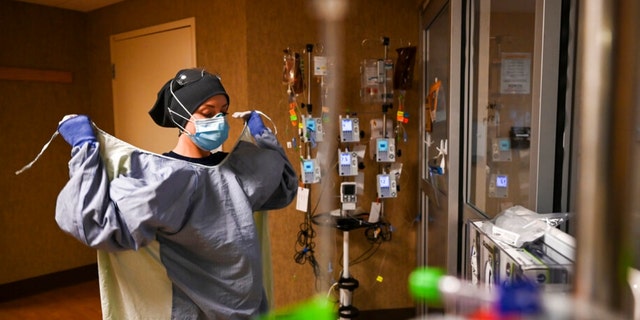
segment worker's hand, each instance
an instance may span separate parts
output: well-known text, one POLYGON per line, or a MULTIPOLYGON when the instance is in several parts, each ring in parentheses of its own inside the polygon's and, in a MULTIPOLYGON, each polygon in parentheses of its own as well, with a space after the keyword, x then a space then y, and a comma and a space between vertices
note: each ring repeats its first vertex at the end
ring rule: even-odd
POLYGON ((250 132, 253 136, 257 136, 262 135, 263 132, 267 129, 264 124, 261 117, 257 112, 253 111, 252 111, 247 121, 247 124, 249 128, 250 132))
MULTIPOLYGON (((266 117, 269 121, 273 122, 268 116, 259 111, 254 110, 250 111, 237 112, 233 113, 232 117, 237 118, 241 118, 246 121, 249 128, 250 132, 253 136, 257 136, 262 134, 267 129, 262 120, 261 114, 266 117)), ((277 128, 276 133, 277 135, 277 128)), ((275 123, 274 126, 275 129, 275 123)))
POLYGON ((80 146, 88 142, 95 143, 97 139, 90 120, 87 115, 67 115, 59 122, 58 131, 63 137, 72 147, 80 146))

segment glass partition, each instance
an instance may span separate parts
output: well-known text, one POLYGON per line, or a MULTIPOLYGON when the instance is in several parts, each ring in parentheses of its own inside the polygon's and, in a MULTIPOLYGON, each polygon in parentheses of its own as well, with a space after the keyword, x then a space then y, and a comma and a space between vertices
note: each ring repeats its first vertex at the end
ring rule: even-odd
MULTIPOLYGON (((546 87, 557 88, 557 65, 554 73, 545 72, 554 62, 550 60, 541 61, 542 56, 554 59, 558 52, 543 52, 543 45, 552 40, 544 32, 555 26, 543 25, 543 16, 548 9, 543 6, 543 0, 482 0, 473 2, 471 16, 471 77, 469 101, 469 132, 466 202, 489 218, 514 205, 520 205, 539 212, 550 212, 551 206, 546 207, 540 203, 553 201, 554 177, 555 155, 544 150, 554 150, 556 138, 555 130, 557 98, 557 91, 545 91, 546 87)), ((555 34, 560 33, 557 25, 555 34)))

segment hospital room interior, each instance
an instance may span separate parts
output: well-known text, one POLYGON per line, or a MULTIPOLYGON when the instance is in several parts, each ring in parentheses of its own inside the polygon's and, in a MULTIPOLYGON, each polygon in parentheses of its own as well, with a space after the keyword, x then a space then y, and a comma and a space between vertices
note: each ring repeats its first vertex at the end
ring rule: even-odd
MULTIPOLYGON (((640 3, 634 0, 401 0, 397 1, 365 0, 177 1, 155 0, 0 0, 0 98, 3 150, 0 183, 0 224, 6 229, 0 235, 0 319, 117 319, 119 304, 107 300, 104 278, 120 255, 90 248, 61 230, 55 219, 60 193, 70 177, 72 147, 56 132, 66 115, 87 115, 100 136, 114 137, 145 153, 162 154, 173 149, 179 130, 157 126, 149 115, 161 87, 181 69, 198 68, 218 76, 228 94, 228 138, 219 149, 234 154, 237 142, 248 136, 250 122, 230 116, 236 112, 257 111, 269 133, 274 135, 297 175, 296 198, 282 208, 252 213, 260 244, 263 289, 269 309, 254 319, 505 319, 640 319, 640 55, 640 3)), ((128 265, 114 266, 126 274, 128 265)), ((140 250, 122 251, 135 256, 140 250)))

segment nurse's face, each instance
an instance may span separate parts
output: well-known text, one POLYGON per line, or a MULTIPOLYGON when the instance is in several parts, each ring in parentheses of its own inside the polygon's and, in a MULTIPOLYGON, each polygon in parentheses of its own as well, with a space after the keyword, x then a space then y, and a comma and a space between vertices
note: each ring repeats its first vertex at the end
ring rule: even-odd
POLYGON ((190 119, 192 121, 187 121, 186 130, 191 133, 195 133, 195 127, 194 120, 214 117, 216 115, 219 113, 227 113, 228 109, 228 105, 227 98, 223 95, 217 95, 210 98, 200 105, 196 111, 195 111, 190 119))

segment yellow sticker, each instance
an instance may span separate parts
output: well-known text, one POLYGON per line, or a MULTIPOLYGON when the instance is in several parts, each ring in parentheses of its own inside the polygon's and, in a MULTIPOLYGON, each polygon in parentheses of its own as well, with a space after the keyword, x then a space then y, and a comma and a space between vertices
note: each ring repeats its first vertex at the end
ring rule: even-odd
POLYGON ((383 281, 383 277, 381 276, 377 276, 376 281, 381 282, 383 281))

